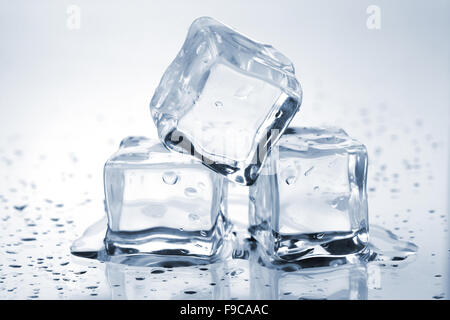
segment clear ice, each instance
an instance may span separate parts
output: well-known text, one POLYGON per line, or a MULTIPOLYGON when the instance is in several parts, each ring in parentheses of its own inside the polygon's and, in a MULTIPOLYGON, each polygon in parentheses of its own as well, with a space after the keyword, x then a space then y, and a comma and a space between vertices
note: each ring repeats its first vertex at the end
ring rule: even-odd
POLYGON ((206 166, 240 184, 251 185, 256 179, 269 150, 277 141, 300 107, 302 96, 300 84, 295 77, 294 67, 290 60, 270 45, 258 43, 213 19, 208 17, 202 17, 192 23, 183 46, 175 59, 165 72, 150 104, 151 113, 158 130, 159 137, 167 147, 178 152, 190 154, 202 160, 206 166))
POLYGON ((108 226, 105 242, 106 250, 109 255, 132 254, 153 254, 189 256, 208 259, 218 255, 225 237, 230 227, 227 217, 226 201, 227 189, 227 180, 204 166, 200 160, 167 150, 161 143, 142 137, 129 137, 122 141, 119 149, 106 163, 104 169, 104 180, 108 226))
POLYGON ((274 261, 294 261, 314 257, 335 257, 361 253, 368 245, 368 214, 366 188, 367 166, 367 154, 365 146, 350 137, 341 129, 303 128, 288 128, 272 152, 255 184, 250 187, 250 203, 249 212, 250 230, 254 238, 258 240, 266 254, 274 261))

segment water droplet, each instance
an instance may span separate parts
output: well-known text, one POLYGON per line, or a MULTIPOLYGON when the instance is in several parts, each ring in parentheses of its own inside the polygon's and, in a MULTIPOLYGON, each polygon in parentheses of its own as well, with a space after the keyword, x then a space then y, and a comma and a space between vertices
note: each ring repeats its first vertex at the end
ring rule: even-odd
POLYGON ((319 189, 319 186, 316 186, 312 189, 315 191, 319 191, 320 187, 319 189))
POLYGON ((224 104, 220 101, 216 101, 215 104, 216 107, 222 107, 223 105, 224 104))
POLYGON ((276 117, 277 119, 281 117, 283 113, 280 109, 275 115, 275 119, 276 117))
POLYGON ((314 166, 311 167, 307 170, 305 171, 304 175, 307 176, 309 175, 314 168, 314 166))
POLYGON ((30 237, 28 238, 21 238, 21 240, 26 242, 35 241, 36 239, 37 238, 30 237))
POLYGON ((282 179, 287 183, 285 184, 291 185, 295 183, 297 179, 298 175, 298 169, 295 163, 291 163, 285 167, 282 171, 281 173, 282 179))
POLYGON ((162 178, 165 183, 169 185, 173 185, 178 182, 178 177, 176 173, 172 171, 169 171, 164 173, 162 178))
POLYGON ((192 197, 196 196, 197 192, 198 191, 194 188, 192 187, 188 187, 186 188, 185 188, 184 192, 186 196, 191 197, 192 197))
POLYGON ((198 215, 194 213, 190 213, 188 216, 190 220, 195 221, 199 220, 199 216, 198 215))
POLYGON ((295 183, 296 181, 296 176, 290 176, 285 179, 286 184, 291 185, 295 183))
POLYGON ((203 182, 199 182, 197 185, 198 188, 202 190, 206 189, 205 188, 205 184, 203 182))
POLYGON ((346 211, 348 208, 348 203, 349 199, 348 196, 341 196, 334 199, 330 202, 331 207, 338 210, 342 211, 346 211))
POLYGON ((156 269, 156 270, 151 271, 151 274, 161 274, 165 272, 165 271, 160 269, 156 269))
POLYGON ((14 210, 15 209, 19 211, 22 211, 28 206, 26 205, 23 205, 19 206, 14 206, 14 210))
POLYGON ((185 295, 186 294, 192 295, 198 293, 195 291, 184 291, 185 295))
POLYGON ((235 92, 235 97, 236 97, 240 99, 246 99, 254 89, 254 87, 249 85, 245 85, 241 87, 235 92))

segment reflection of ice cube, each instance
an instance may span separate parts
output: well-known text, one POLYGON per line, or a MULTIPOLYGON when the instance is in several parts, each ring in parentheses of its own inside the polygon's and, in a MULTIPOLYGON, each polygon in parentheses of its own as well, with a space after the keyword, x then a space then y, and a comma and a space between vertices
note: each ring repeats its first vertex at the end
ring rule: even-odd
POLYGON ((278 147, 267 162, 262 173, 250 190, 250 221, 252 234, 262 245, 267 253, 275 260, 298 260, 304 258, 323 256, 339 256, 361 252, 368 244, 368 219, 366 189, 367 163, 367 155, 365 146, 350 138, 343 130, 333 129, 305 128, 288 128, 279 141, 278 147))
POLYGON ((214 170, 241 184, 252 184, 256 179, 267 150, 274 144, 298 110, 301 102, 301 88, 295 77, 292 63, 273 47, 255 42, 211 18, 203 17, 194 21, 189 30, 185 43, 175 59, 165 72, 150 104, 150 109, 161 139, 168 147, 180 152, 193 154, 214 170))
POLYGON ((155 300, 162 299, 167 300, 171 299, 184 300, 222 299, 224 287, 220 285, 221 268, 221 264, 211 264, 207 266, 188 266, 184 267, 180 266, 173 267, 133 267, 110 263, 106 263, 106 274, 112 293, 112 298, 120 300, 127 299, 150 299, 155 300))
POLYGON ((149 253, 191 255, 203 257, 213 256, 220 247, 222 240, 228 229, 228 225, 224 201, 227 191, 227 180, 204 167, 199 160, 176 153, 171 153, 159 143, 140 137, 131 137, 123 140, 120 149, 105 163, 104 176, 105 191, 108 219, 108 230, 105 242, 109 254, 126 253, 149 253))
POLYGON ((251 265, 251 285, 253 294, 257 296, 261 299, 291 300, 304 299, 357 300, 368 299, 367 273, 365 265, 348 265, 336 267, 315 268, 296 271, 287 272, 280 270, 267 268, 256 263, 251 265))

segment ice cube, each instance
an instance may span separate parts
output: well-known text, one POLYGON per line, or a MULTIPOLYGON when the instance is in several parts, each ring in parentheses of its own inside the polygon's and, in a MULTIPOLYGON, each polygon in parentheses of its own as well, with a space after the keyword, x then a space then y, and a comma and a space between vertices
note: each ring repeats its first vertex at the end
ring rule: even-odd
POLYGON ((293 64, 282 54, 271 46, 254 41, 213 19, 208 17, 202 17, 192 23, 183 46, 175 59, 165 72, 150 104, 150 109, 161 140, 168 147, 179 152, 191 154, 200 159, 212 169, 241 184, 250 185, 255 181, 268 151, 276 142, 298 110, 301 103, 301 88, 295 77, 293 64))
POLYGON ((142 137, 130 137, 123 140, 119 150, 106 162, 104 170, 104 179, 108 225, 107 235, 105 241, 107 251, 110 255, 125 254, 157 254, 191 256, 203 258, 208 258, 217 255, 223 242, 223 238, 229 230, 225 200, 227 196, 227 181, 224 177, 213 172, 207 168, 198 160, 192 157, 168 151, 161 143, 142 137))
POLYGON ((263 171, 254 185, 250 187, 250 205, 249 212, 250 230, 269 256, 275 261, 294 261, 312 257, 334 257, 355 254, 364 251, 368 243, 368 214, 366 188, 367 166, 367 154, 365 146, 350 137, 342 129, 302 128, 288 128, 266 162, 263 171))

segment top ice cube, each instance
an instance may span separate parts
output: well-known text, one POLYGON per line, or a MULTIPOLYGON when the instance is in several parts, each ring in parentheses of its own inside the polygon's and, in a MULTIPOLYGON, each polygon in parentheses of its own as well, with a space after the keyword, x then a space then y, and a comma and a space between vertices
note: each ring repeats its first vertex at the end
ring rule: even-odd
POLYGON ((201 17, 192 23, 183 46, 175 59, 165 72, 150 104, 151 113, 158 130, 161 141, 169 148, 176 151, 190 154, 202 160, 206 166, 240 184, 251 185, 257 178, 267 154, 283 132, 299 109, 302 97, 300 84, 295 77, 293 64, 281 53, 269 45, 258 43, 209 17, 201 17))

